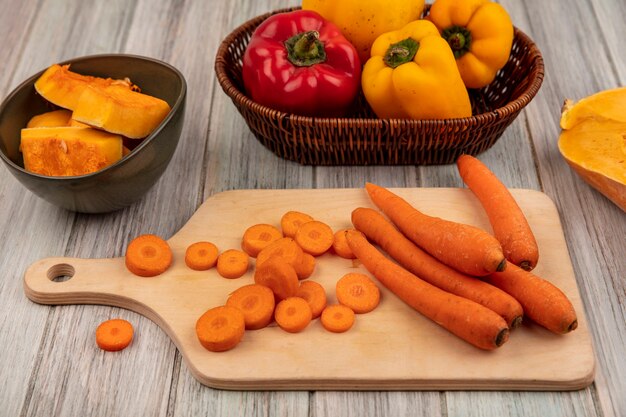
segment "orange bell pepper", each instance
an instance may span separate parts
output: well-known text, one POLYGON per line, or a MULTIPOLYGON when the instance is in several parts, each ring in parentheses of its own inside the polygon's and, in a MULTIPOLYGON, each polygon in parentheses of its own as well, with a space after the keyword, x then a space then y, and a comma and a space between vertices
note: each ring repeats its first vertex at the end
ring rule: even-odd
POLYGON ((497 73, 506 63, 510 55, 514 34, 512 22, 507 12, 500 4, 485 0, 436 0, 431 7, 428 19, 436 25, 443 38, 447 40, 454 53, 461 76, 467 88, 482 88, 493 81, 497 73))

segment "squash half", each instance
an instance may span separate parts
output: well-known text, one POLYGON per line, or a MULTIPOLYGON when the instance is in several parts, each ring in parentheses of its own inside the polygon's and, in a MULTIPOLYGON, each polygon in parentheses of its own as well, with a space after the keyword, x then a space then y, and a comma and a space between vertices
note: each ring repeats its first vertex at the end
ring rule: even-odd
POLYGON ((583 99, 576 103, 566 101, 561 118, 561 125, 562 129, 558 143, 559 151, 566 161, 584 181, 600 192, 626 212, 626 87, 598 93, 583 99))

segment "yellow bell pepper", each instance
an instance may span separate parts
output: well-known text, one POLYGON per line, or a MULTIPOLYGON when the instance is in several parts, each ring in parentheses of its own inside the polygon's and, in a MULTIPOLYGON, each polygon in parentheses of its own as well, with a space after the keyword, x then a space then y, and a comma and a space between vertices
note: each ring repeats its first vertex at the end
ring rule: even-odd
POLYGON ((381 34, 393 30, 397 30, 413 20, 417 20, 422 14, 424 7, 424 0, 302 0, 302 9, 315 11, 337 26, 345 37, 354 45, 358 52, 361 63, 365 63, 369 56, 371 47, 375 39, 381 34))
POLYGON ((362 74, 362 88, 366 99, 379 118, 426 119, 461 118, 471 116, 471 105, 468 93, 458 71, 453 53, 434 25, 426 20, 418 20, 410 23, 399 30, 383 34, 375 40, 371 50, 371 57, 365 65, 362 74))
POLYGON ((459 70, 465 84, 469 88, 482 88, 493 81, 497 73, 506 63, 510 55, 514 34, 512 22, 507 12, 500 4, 485 0, 436 0, 431 7, 428 19, 436 25, 443 38, 447 40, 454 52, 459 70))

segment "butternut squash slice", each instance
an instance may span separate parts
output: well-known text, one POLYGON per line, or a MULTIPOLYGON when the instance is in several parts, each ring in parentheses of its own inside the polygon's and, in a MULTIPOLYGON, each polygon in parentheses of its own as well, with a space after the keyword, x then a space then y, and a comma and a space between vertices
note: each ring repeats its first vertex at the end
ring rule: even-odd
POLYGON ((50 176, 70 176, 83 175, 97 171, 121 159, 123 155, 122 137, 95 129, 78 127, 41 127, 21 129, 21 147, 23 155, 25 169, 38 174, 50 176))
POLYGON ((567 100, 562 113, 561 122, 562 129, 558 143, 559 151, 567 162, 583 180, 608 198, 626 212, 626 114, 624 110, 626 106, 626 88, 621 88, 598 93, 574 103, 567 100))
POLYGON ((134 139, 140 139, 146 137, 160 124, 170 111, 169 105, 163 100, 138 92, 136 87, 127 79, 121 80, 83 75, 70 71, 68 65, 63 66, 55 64, 46 70, 35 83, 35 89, 44 98, 54 104, 73 111, 72 119, 104 130, 108 132, 122 135, 134 139))
POLYGON ((26 128, 47 127, 58 127, 67 126, 71 119, 71 112, 62 108, 61 110, 57 110, 48 112, 32 117, 27 124, 26 128))

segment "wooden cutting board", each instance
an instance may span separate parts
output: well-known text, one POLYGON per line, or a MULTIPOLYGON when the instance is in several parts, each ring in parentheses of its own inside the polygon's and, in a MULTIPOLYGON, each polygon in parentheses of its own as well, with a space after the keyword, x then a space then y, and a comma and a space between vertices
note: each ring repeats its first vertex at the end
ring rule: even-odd
MULTIPOLYGON (((167 272, 153 279, 133 276, 125 267, 123 258, 96 259, 49 258, 33 263, 25 273, 25 293, 33 301, 44 304, 105 304, 133 310, 153 320, 168 334, 182 354, 191 372, 201 383, 215 388, 245 390, 407 390, 569 390, 582 388, 592 383, 595 365, 590 334, 556 207, 545 194, 531 190, 512 189, 536 236, 540 251, 540 261, 534 273, 550 280, 564 291, 572 301, 579 318, 578 330, 566 335, 555 335, 530 322, 513 331, 508 342, 495 351, 482 351, 461 340, 405 305, 383 287, 380 306, 370 314, 358 315, 354 327, 346 333, 336 334, 325 331, 317 319, 299 334, 290 334, 275 326, 246 333, 241 343, 232 350, 220 353, 209 352, 200 345, 195 334, 195 322, 206 309, 224 304, 229 293, 243 285, 253 282, 253 265, 244 277, 233 280, 220 277, 214 269, 202 272, 191 270, 184 265, 185 248, 191 243, 204 240, 212 241, 222 250, 239 247, 244 230, 255 222, 279 225, 280 216, 288 210, 305 211, 335 229, 351 227, 350 214, 355 207, 373 207, 363 189, 317 189, 313 190, 242 190, 225 192, 209 197, 179 232, 169 239, 174 255, 173 264, 167 272), (72 277, 62 282, 53 279, 64 275, 72 277)), ((484 212, 469 190, 446 188, 392 189, 427 214, 467 223, 491 230, 484 212)), ((330 303, 335 303, 334 286, 337 279, 349 272, 367 272, 360 263, 327 253, 317 259, 316 271, 311 278, 325 286, 330 303)))

